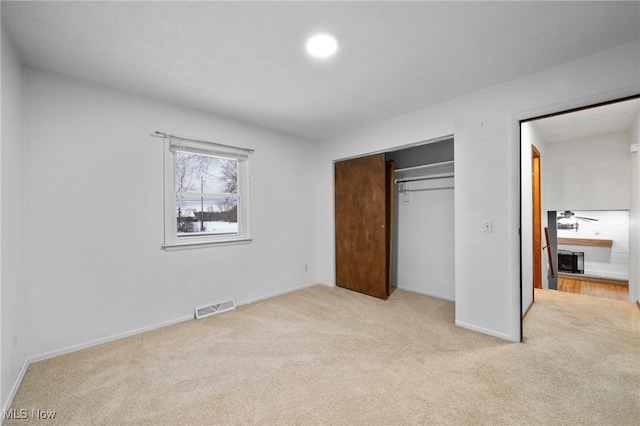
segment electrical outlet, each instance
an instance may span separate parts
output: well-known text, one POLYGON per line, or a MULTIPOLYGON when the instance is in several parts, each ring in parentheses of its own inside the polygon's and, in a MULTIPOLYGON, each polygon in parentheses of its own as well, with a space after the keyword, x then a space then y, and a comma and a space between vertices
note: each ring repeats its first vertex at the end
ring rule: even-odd
POLYGON ((487 233, 491 233, 492 231, 492 220, 484 220, 483 223, 483 232, 487 233))
POLYGON ((308 264, 305 264, 304 266, 304 270, 307 271, 309 271, 309 267, 308 264))
POLYGON ((14 332, 14 349, 18 346, 19 338, 18 332, 14 332))

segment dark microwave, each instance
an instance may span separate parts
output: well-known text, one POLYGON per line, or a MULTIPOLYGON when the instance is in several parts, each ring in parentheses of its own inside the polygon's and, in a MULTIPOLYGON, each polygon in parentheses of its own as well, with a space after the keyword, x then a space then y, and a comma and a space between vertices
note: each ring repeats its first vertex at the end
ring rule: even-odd
POLYGON ((575 252, 563 250, 558 250, 558 271, 561 272, 577 273, 584 274, 584 252, 575 252))

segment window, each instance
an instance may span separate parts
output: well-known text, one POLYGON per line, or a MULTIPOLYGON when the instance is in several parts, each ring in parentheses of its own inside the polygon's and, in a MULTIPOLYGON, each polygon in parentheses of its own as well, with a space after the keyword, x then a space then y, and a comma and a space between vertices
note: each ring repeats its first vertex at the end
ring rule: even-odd
POLYGON ((252 151, 201 141, 165 136, 165 179, 164 183, 165 199, 165 227, 164 250, 171 250, 227 244, 247 243, 251 241, 249 233, 249 193, 248 154, 252 151))

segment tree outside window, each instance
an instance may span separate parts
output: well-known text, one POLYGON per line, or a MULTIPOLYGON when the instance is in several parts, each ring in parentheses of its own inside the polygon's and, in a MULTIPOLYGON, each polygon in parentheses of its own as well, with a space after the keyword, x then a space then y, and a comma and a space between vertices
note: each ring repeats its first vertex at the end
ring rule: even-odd
POLYGON ((175 180, 177 232, 178 236, 238 234, 238 160, 234 159, 181 151, 175 151, 175 180))

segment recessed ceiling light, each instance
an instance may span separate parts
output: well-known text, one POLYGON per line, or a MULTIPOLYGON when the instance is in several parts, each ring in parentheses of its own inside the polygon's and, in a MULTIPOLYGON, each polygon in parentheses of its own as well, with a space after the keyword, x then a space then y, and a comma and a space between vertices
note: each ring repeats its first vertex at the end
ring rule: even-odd
POLYGON ((328 34, 319 34, 310 38, 307 42, 306 47, 309 54, 315 57, 321 58, 325 58, 331 56, 336 52, 337 48, 337 43, 336 38, 328 34))

